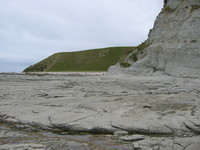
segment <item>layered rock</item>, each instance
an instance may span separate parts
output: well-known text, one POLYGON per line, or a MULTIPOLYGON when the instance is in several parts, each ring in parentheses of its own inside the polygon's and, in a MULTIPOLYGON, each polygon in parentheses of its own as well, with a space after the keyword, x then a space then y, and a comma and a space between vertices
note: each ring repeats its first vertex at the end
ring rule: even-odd
POLYGON ((161 12, 158 16, 156 20, 153 28, 150 32, 147 40, 146 41, 147 47, 143 50, 147 55, 143 58, 139 60, 134 63, 128 68, 122 68, 118 65, 110 67, 109 71, 112 73, 122 73, 138 75, 152 75, 156 71, 160 70, 172 76, 185 77, 200 77, 200 15, 200 0, 165 0, 165 5, 161 12))
POLYGON ((68 149, 72 150, 85 149, 91 145, 95 146, 97 141, 87 134, 97 133, 101 134, 105 133, 110 135, 102 137, 99 142, 101 147, 91 147, 91 149, 133 149, 148 150, 146 149, 163 150, 199 150, 200 142, 200 79, 182 78, 171 77, 167 76, 163 77, 127 77, 101 76, 53 76, 52 74, 47 76, 13 75, 6 75, 0 76, 0 107, 0 149, 13 149, 17 150, 22 149, 54 149, 59 150, 68 149), (88 133, 81 137, 79 136, 82 132, 88 133), (108 147, 105 146, 115 142, 108 147), (10 127, 15 130, 17 131, 10 130, 10 127), (129 148, 132 142, 133 146, 129 148), (124 144, 129 141, 128 145, 124 144), (70 131, 73 135, 69 135, 70 131), (72 143, 65 139, 69 139, 72 143), (54 134, 58 133, 61 135, 54 134))

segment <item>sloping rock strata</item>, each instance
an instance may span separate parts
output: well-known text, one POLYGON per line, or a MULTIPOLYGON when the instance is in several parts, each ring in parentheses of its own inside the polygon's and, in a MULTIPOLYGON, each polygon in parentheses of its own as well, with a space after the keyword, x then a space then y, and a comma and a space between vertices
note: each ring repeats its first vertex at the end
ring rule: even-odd
POLYGON ((113 74, 120 73, 138 75, 152 75, 156 71, 162 71, 172 76, 183 77, 200 77, 200 39, 199 41, 200 33, 200 0, 166 0, 164 7, 156 19, 153 29, 150 32, 148 38, 145 43, 148 45, 143 51, 146 53, 146 57, 140 59, 134 63, 128 68, 123 68, 118 65, 110 67, 109 72, 113 74))

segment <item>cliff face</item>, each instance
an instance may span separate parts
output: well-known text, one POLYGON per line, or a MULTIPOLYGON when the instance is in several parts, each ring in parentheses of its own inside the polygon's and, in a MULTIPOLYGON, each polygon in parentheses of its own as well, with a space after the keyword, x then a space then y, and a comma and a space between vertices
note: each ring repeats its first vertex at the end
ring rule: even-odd
POLYGON ((150 75, 157 71, 163 71, 168 74, 172 76, 185 77, 200 77, 200 0, 165 0, 164 7, 158 16, 156 20, 153 28, 150 32, 148 38, 146 42, 148 46, 143 50, 146 54, 145 57, 135 62, 128 68, 119 68, 119 65, 110 68, 110 72, 120 72, 137 75, 150 75))

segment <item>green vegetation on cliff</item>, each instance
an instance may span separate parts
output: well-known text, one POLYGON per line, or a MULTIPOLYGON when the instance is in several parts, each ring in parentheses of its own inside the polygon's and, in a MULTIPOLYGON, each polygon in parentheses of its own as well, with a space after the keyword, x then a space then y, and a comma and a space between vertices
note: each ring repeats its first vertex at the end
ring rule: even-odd
POLYGON ((73 52, 63 52, 54 54, 38 63, 31 66, 25 69, 24 72, 55 72, 74 71, 107 71, 107 70, 111 65, 115 65, 121 57, 127 56, 127 54, 133 51, 135 47, 108 47, 110 48, 95 49, 83 51, 73 52))

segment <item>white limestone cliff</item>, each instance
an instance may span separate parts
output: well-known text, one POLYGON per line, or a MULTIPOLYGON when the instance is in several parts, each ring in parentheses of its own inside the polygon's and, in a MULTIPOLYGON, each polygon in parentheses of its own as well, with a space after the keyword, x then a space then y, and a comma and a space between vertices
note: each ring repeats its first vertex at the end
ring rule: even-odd
POLYGON ((157 17, 152 30, 150 30, 148 38, 145 42, 149 45, 143 50, 146 54, 145 57, 135 62, 131 63, 130 62, 131 66, 127 68, 121 68, 119 64, 110 67, 109 72, 113 74, 117 73, 121 73, 137 75, 152 75, 156 71, 162 71, 172 76, 183 77, 200 77, 200 0, 165 0, 165 4, 163 9, 157 17))

